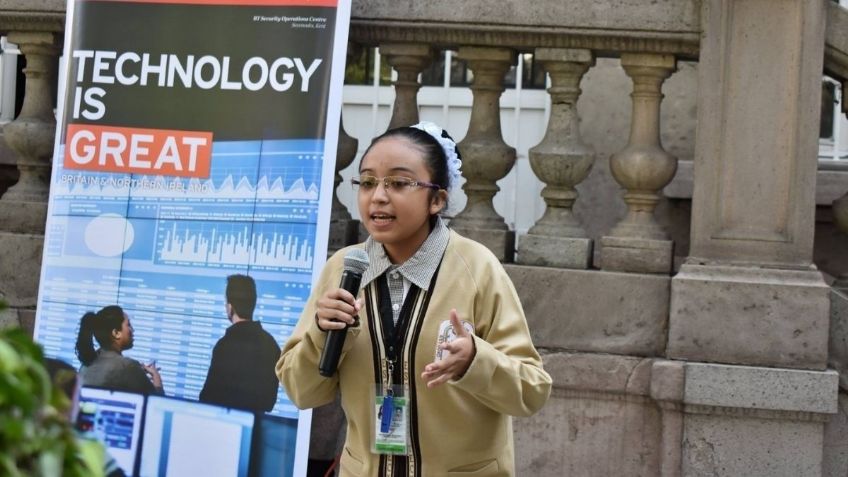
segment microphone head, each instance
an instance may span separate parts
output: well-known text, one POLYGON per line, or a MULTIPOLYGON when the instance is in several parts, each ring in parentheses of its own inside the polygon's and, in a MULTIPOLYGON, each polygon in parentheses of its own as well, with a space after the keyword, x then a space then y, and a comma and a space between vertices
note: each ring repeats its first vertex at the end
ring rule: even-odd
POLYGON ((344 258, 344 270, 350 272, 361 275, 366 271, 369 266, 369 258, 367 253, 363 249, 353 248, 347 252, 344 258))

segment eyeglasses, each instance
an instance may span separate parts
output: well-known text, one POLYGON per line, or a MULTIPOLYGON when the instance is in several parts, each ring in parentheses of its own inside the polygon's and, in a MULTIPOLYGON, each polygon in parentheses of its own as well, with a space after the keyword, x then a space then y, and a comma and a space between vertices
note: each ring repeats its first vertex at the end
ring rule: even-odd
POLYGON ((388 176, 381 178, 368 175, 363 175, 351 178, 351 183, 354 189, 358 189, 363 192, 370 192, 376 189, 381 182, 387 192, 394 192, 401 193, 421 187, 437 190, 443 188, 436 184, 424 181, 415 180, 407 177, 397 176, 388 176))

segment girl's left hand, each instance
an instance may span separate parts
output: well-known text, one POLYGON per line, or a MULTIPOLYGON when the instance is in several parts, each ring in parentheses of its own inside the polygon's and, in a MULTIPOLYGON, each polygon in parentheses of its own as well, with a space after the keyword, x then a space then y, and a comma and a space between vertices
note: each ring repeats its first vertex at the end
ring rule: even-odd
POLYGON ((472 335, 464 328, 459 320, 456 309, 452 309, 450 315, 451 324, 456 335, 455 339, 447 343, 440 344, 441 349, 450 352, 447 357, 439 361, 428 364, 424 369, 421 378, 426 381, 429 389, 452 380, 460 379, 468 369, 476 354, 476 350, 472 335))

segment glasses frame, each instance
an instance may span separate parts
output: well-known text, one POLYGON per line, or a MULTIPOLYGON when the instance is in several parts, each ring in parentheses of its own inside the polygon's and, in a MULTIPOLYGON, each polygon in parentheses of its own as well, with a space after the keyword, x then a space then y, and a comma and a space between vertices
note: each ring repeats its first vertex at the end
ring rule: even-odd
POLYGON ((373 192, 381 182, 385 190, 391 192, 402 192, 409 189, 404 188, 400 189, 390 185, 389 181, 393 179, 400 179, 404 182, 408 182, 408 187, 415 189, 421 187, 436 190, 442 190, 443 188, 437 184, 425 181, 418 180, 402 176, 386 176, 381 178, 371 175, 365 174, 350 178, 350 182, 353 188, 358 191, 368 193, 373 192), (372 178, 377 181, 377 185, 370 189, 366 187, 362 187, 362 178, 372 178))

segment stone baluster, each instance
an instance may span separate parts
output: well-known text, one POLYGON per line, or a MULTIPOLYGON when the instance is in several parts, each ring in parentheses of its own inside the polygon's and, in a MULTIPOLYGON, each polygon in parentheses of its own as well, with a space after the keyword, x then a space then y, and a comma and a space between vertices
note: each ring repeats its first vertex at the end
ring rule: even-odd
POLYGON ((7 190, 1 200, 6 201, 46 203, 49 195, 49 184, 56 123, 53 111, 52 92, 55 85, 59 49, 57 45, 56 37, 53 33, 31 32, 13 32, 8 35, 9 41, 18 45, 27 62, 24 72, 26 77, 25 94, 22 109, 18 117, 4 128, 4 133, 7 143, 19 155, 17 165, 20 174, 18 182, 7 190))
MULTIPOLYGON (((334 181, 334 186, 328 247, 328 253, 330 254, 346 246, 358 242, 358 221, 353 220, 347 209, 340 201, 338 197, 338 188, 343 180, 340 172, 351 165, 357 153, 358 140, 348 135, 343 126, 343 111, 340 118, 334 181)), ((348 62, 361 51, 357 45, 348 43, 347 58, 348 62)))
POLYGON ((601 261, 603 269, 608 270, 648 273, 671 273, 673 243, 654 217, 654 211, 661 197, 661 191, 673 178, 677 168, 677 159, 663 149, 660 138, 660 104, 663 97, 661 91, 663 82, 677 69, 674 56, 656 54, 626 53, 621 56, 621 63, 626 73, 633 80, 631 130, 629 144, 621 151, 613 155, 610 160, 612 175, 625 190, 623 198, 628 208, 627 216, 613 228, 609 235, 601 238, 601 261))
POLYGON ((515 61, 515 53, 508 48, 461 47, 458 52, 458 58, 467 62, 474 76, 471 88, 473 95, 472 109, 468 132, 459 145, 463 160, 463 175, 467 181, 462 187, 468 197, 465 209, 452 220, 451 226, 460 233, 486 245, 501 261, 513 261, 515 236, 495 210, 492 200, 499 189, 496 182, 507 175, 515 163, 516 155, 515 149, 504 142, 501 130, 499 99, 505 88, 503 84, 504 76, 515 61))
POLYGON ((348 135, 345 131, 342 118, 340 116, 339 132, 337 149, 331 217, 328 250, 330 254, 357 241, 358 227, 358 221, 353 220, 347 209, 340 201, 337 193, 339 186, 343 180, 340 172, 352 164, 356 154, 358 145, 358 140, 348 135))
POLYGON ((574 187, 586 178, 594 161, 594 151, 582 141, 579 128, 580 122, 576 105, 581 92, 580 83, 583 76, 595 62, 590 50, 540 48, 535 51, 535 59, 543 64, 551 79, 552 86, 548 90, 551 97, 551 111, 546 133, 542 141, 529 151, 531 167, 538 178, 546 184, 541 194, 546 204, 546 210, 543 216, 519 242, 517 261, 523 264, 585 269, 591 264, 592 243, 571 209, 579 195, 574 187))
POLYGON ((418 76, 433 60, 433 50, 429 45, 423 44, 399 43, 380 44, 380 53, 397 72, 397 79, 394 83, 396 95, 391 119, 389 125, 389 130, 396 127, 413 125, 419 122, 417 99, 417 94, 420 88, 418 76))
MULTIPOLYGON (((848 236, 848 191, 842 197, 834 201, 832 208, 835 223, 838 229, 848 236)), ((848 293, 848 271, 845 271, 836 281, 833 285, 834 288, 838 288, 848 293)))

